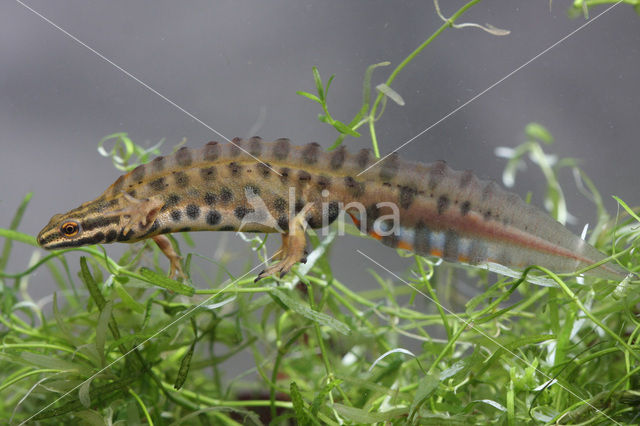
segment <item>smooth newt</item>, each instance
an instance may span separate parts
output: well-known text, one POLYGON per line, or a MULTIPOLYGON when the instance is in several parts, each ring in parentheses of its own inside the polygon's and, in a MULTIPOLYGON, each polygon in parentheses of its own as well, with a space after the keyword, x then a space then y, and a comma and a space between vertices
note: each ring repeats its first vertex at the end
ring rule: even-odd
MULTIPOLYGON (((539 209, 526 203, 518 196, 502 189, 495 183, 478 179, 469 171, 454 171, 441 161, 430 164, 402 161, 395 153, 362 174, 357 175, 376 161, 369 149, 350 154, 344 147, 325 153, 317 142, 295 147, 287 138, 268 143, 254 136, 247 140, 234 139, 230 144, 210 142, 200 149, 181 148, 171 155, 157 158, 118 178, 100 197, 66 213, 55 215, 37 237, 38 243, 47 250, 111 242, 133 242, 152 238, 171 262, 171 277, 182 273, 179 258, 164 234, 185 231, 238 231, 282 234, 283 244, 277 255, 279 261, 260 273, 256 279, 275 274, 283 275, 297 262, 304 261, 306 241, 305 227, 318 228, 329 225, 344 209, 362 230, 388 246, 472 264, 492 262, 515 268, 536 264, 557 272, 573 272, 602 260, 604 255, 539 209), (399 223, 391 223, 394 213, 399 223)), ((627 272, 614 264, 604 264, 589 271, 593 276, 620 280, 627 272)))

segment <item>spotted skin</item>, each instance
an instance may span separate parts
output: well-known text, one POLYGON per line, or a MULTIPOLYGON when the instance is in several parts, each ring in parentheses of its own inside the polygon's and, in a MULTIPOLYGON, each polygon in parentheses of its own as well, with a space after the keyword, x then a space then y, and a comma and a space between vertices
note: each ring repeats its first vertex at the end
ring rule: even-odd
MULTIPOLYGON (((517 195, 506 192, 498 184, 480 180, 469 171, 454 171, 443 161, 427 164, 403 161, 395 152, 374 166, 375 158, 368 148, 351 154, 343 147, 327 153, 315 141, 298 147, 285 138, 270 142, 254 137, 247 140, 234 139, 232 143, 209 142, 199 149, 183 147, 171 155, 157 158, 118 178, 100 197, 64 214, 54 216, 38 236, 38 243, 45 248, 52 249, 118 241, 130 243, 152 238, 162 247, 166 247, 163 234, 184 231, 235 231, 277 233, 283 234, 283 247, 279 257, 286 266, 267 270, 268 274, 281 274, 304 257, 304 229, 326 226, 337 219, 349 203, 359 203, 364 209, 350 207, 345 210, 362 229, 387 246, 474 264, 490 261, 514 268, 538 264, 559 272, 572 272, 603 259, 603 255, 540 210, 523 202, 517 195), (395 204, 399 213, 399 222, 394 230, 387 222, 375 226, 376 219, 395 213, 389 206, 378 207, 380 202, 395 204), (65 236, 61 227, 68 222, 78 224, 80 232, 73 236, 65 236), (290 191, 294 191, 294 198, 290 201, 290 191)), ((614 265, 606 264, 592 270, 592 274, 607 278, 618 278, 626 272, 614 265)), ((179 272, 179 262, 172 257, 172 268, 179 272)))

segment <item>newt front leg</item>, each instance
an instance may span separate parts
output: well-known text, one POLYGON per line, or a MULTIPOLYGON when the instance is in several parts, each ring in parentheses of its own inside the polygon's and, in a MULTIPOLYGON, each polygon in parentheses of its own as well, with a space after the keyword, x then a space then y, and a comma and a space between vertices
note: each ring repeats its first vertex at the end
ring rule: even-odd
POLYGON ((315 206, 309 203, 290 221, 288 232, 282 235, 282 245, 274 257, 281 260, 279 262, 260 272, 254 282, 256 282, 265 277, 277 274, 281 278, 298 262, 306 263, 306 227, 308 226, 306 217, 315 206))

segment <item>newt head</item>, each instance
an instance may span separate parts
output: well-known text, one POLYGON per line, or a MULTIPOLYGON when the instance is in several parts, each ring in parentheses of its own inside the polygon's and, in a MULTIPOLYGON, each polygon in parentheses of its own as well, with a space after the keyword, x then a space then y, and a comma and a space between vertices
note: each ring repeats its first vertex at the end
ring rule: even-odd
POLYGON ((50 250, 83 246, 101 243, 108 243, 120 239, 121 235, 119 198, 109 201, 103 196, 93 201, 88 202, 66 213, 54 215, 49 222, 38 234, 37 241, 42 248, 50 250))

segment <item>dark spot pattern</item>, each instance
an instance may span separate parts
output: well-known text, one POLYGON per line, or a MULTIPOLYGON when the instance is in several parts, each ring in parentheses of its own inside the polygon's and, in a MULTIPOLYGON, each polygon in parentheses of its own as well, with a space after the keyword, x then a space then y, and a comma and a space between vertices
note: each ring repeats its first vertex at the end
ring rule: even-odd
POLYGON ((397 152, 393 152, 382 161, 380 167, 380 171, 379 176, 381 180, 385 181, 389 181, 393 179, 396 175, 398 171, 399 167, 399 157, 397 152))
POLYGON ((282 231, 287 232, 288 232, 289 228, 289 220, 287 216, 285 215, 283 215, 279 217, 277 221, 278 226, 282 231))
POLYGON ((176 153, 176 161, 179 166, 186 167, 190 166, 192 163, 192 154, 191 150, 187 147, 181 147, 176 153))
POLYGON ((318 212, 314 212, 316 213, 308 213, 305 218, 306 221, 310 228, 315 229, 321 228, 323 225, 323 218, 321 214, 318 212))
POLYGON ((218 198, 219 197, 215 194, 210 192, 206 192, 204 196, 204 201, 207 205, 211 205, 215 204, 218 198))
POLYGON ((151 163, 153 171, 158 172, 162 171, 164 169, 165 163, 165 159, 163 156, 159 156, 153 159, 151 163))
POLYGON ((340 212, 339 203, 335 201, 333 201, 329 203, 328 202, 326 215, 327 219, 327 225, 329 225, 333 223, 338 217, 340 212))
POLYGON ((145 174, 145 166, 143 165, 139 165, 131 172, 131 176, 132 180, 137 182, 142 180, 145 174))
POLYGON ((366 217, 361 219, 362 222, 361 227, 363 224, 367 231, 372 231, 374 228, 374 224, 376 220, 380 217, 380 211, 379 207, 375 204, 370 205, 365 208, 366 217))
POLYGON ((446 174, 447 165, 445 161, 440 160, 432 164, 428 174, 428 185, 429 189, 433 191, 440 183, 444 178, 446 174))
POLYGON ((439 215, 442 215, 448 208, 450 204, 450 200, 447 196, 443 195, 442 195, 438 198, 437 205, 437 211, 439 215))
POLYGON ((310 165, 315 164, 318 160, 319 155, 320 151, 320 145, 316 142, 311 142, 304 147, 302 151, 302 159, 305 163, 310 165))
POLYGON ((365 188, 365 183, 356 181, 353 177, 349 176, 348 176, 344 178, 344 183, 347 189, 348 188, 351 192, 353 197, 358 197, 364 194, 365 188))
POLYGON ((230 225, 226 225, 226 226, 221 227, 220 226, 219 231, 234 231, 237 229, 234 226, 230 225))
POLYGON ((464 216, 470 211, 471 207, 471 205, 469 201, 464 201, 460 207, 460 213, 463 217, 464 216))
POLYGON ((340 169, 343 165, 345 160, 346 155, 346 151, 345 146, 341 145, 331 154, 330 163, 330 167, 334 170, 340 169))
POLYGON ((305 205, 306 204, 304 200, 300 198, 298 198, 295 203, 294 207, 294 211, 295 215, 296 215, 302 211, 305 205))
POLYGON ((81 229, 86 232, 98 228, 104 228, 114 224, 119 224, 120 220, 120 216, 103 217, 105 216, 97 216, 99 217, 85 219, 85 221, 81 223, 81 229))
POLYGON ((290 150, 290 140, 285 138, 281 138, 276 140, 273 149, 273 154, 275 158, 279 160, 283 160, 287 158, 289 154, 290 150))
POLYGON ((145 233, 145 235, 149 235, 154 233, 159 227, 159 223, 158 220, 154 220, 154 222, 153 223, 145 233))
POLYGON ((491 220, 492 216, 492 212, 491 210, 487 210, 484 214, 484 220, 487 221, 491 220))
POLYGON ((430 252, 430 231, 423 222, 418 222, 414 230, 414 237, 413 248, 417 254, 428 255, 430 252))
POLYGON ((181 211, 176 209, 177 210, 172 210, 170 215, 172 220, 175 222, 179 222, 182 216, 182 215, 181 211))
POLYGON ((456 261, 458 257, 459 237, 455 232, 449 230, 445 233, 445 237, 443 251, 443 259, 449 261, 456 261))
POLYGON ((331 178, 328 177, 323 175, 319 175, 316 183, 317 185, 319 190, 321 191, 329 188, 331 183, 331 178))
POLYGON ((262 152, 262 148, 263 146, 262 142, 262 138, 258 137, 259 136, 255 136, 249 139, 249 153, 254 156, 260 156, 262 152))
POLYGON ((229 156, 233 158, 239 156, 242 151, 241 146, 242 141, 240 138, 236 137, 237 138, 233 138, 229 146, 229 156))
POLYGON ((166 179, 162 177, 154 180, 149 183, 149 187, 154 191, 163 191, 168 185, 165 180, 166 179))
POLYGON ((211 181, 215 180, 217 175, 217 171, 215 167, 211 166, 212 167, 201 168, 199 173, 202 180, 207 181, 211 181))
POLYGON ((162 212, 176 205, 180 202, 181 198, 179 195, 175 194, 170 194, 167 198, 167 200, 161 209, 161 213, 162 212))
POLYGON ((265 178, 269 177, 271 172, 271 165, 267 163, 257 163, 256 166, 262 177, 265 178))
POLYGON ((197 219, 200 215, 200 207, 194 204, 190 204, 186 206, 186 214, 189 218, 193 220, 197 219))
POLYGON ((304 170, 300 170, 298 173, 298 180, 301 182, 309 182, 311 179, 311 174, 304 170))
POLYGON ((207 161, 213 161, 217 160, 220 156, 220 153, 221 149, 220 144, 216 141, 211 141, 206 144, 204 150, 204 159, 207 161))
POLYGON ((117 237, 118 233, 115 229, 112 229, 108 231, 105 238, 105 243, 110 243, 114 241, 117 237))
POLYGON ((396 249, 400 241, 400 239, 398 235, 394 233, 391 234, 387 235, 386 235, 382 237, 381 242, 385 245, 396 249))
POLYGON ((130 190, 128 191, 127 192, 127 193, 130 197, 135 198, 136 196, 136 190, 130 190))
POLYGON ((370 149, 361 149, 356 156, 356 163, 360 168, 365 169, 368 164, 370 160, 372 153, 370 149))
POLYGON ((231 175, 235 177, 239 176, 241 172, 242 168, 243 167, 239 164, 235 162, 230 162, 228 165, 231 175))
POLYGON ((279 213, 283 213, 286 211, 287 207, 287 202, 284 198, 280 197, 278 197, 273 201, 274 209, 279 213))
POLYGON ((125 235, 123 232, 123 230, 122 230, 118 233, 117 240, 118 241, 127 241, 131 239, 135 236, 135 231, 131 230, 125 235))
POLYGON ((408 209, 412 205, 415 198, 417 194, 417 188, 410 186, 403 186, 400 188, 399 201, 400 206, 404 209, 408 209))
POLYGON ((93 236, 78 240, 76 241, 81 245, 88 245, 97 244, 103 242, 105 238, 105 234, 101 231, 93 235, 93 236))
POLYGON ((284 183, 288 182, 289 177, 290 169, 285 167, 285 168, 280 169, 280 179, 282 183, 284 183))
POLYGON ((249 209, 243 206, 239 206, 234 209, 234 215, 239 219, 243 219, 248 213, 252 211, 252 209, 249 209))
POLYGON ((226 204, 233 200, 233 194, 229 188, 225 187, 221 188, 220 197, 221 202, 226 204))
POLYGON ((183 188, 189 185, 189 178, 185 172, 177 171, 179 172, 173 172, 173 175, 175 183, 179 188, 183 188))
POLYGON ((219 224, 221 220, 221 215, 218 211, 214 210, 211 210, 207 213, 206 218, 206 223, 211 226, 215 226, 219 224))

